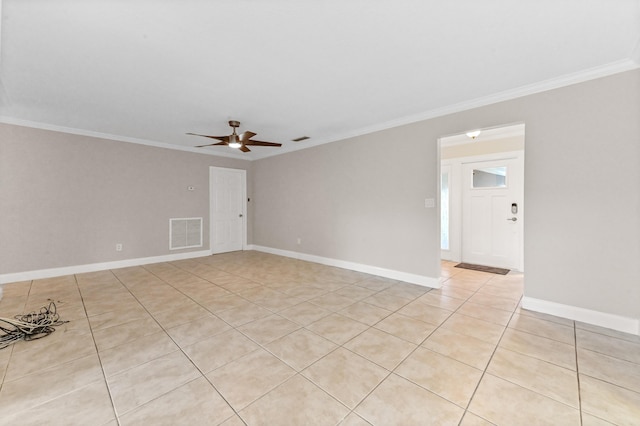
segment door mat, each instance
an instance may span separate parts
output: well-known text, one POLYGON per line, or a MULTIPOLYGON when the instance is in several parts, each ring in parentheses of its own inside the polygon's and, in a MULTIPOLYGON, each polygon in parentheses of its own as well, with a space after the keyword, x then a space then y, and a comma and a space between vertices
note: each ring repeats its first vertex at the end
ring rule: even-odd
POLYGON ((459 268, 472 270, 496 274, 505 275, 511 271, 508 269, 499 268, 472 264, 466 263, 460 263, 454 266, 459 268))

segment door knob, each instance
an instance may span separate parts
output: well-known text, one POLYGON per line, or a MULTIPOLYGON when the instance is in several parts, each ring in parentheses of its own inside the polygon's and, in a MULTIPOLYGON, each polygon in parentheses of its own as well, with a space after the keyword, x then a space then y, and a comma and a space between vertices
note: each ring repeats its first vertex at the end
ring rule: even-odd
POLYGON ((511 217, 513 218, 507 218, 508 221, 511 221, 516 222, 517 220, 517 218, 515 217, 511 217))

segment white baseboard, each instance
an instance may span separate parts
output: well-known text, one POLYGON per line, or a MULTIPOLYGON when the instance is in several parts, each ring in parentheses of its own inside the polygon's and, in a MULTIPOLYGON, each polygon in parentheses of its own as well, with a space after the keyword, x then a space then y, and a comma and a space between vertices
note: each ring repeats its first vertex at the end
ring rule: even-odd
MULTIPOLYGON (((180 260, 208 256, 212 254, 208 249, 203 251, 198 251, 157 256, 143 258, 129 259, 107 262, 63 267, 5 274, 0 275, 0 284, 4 284, 14 282, 28 281, 38 279, 50 278, 60 276, 91 272, 128 267, 137 266, 148 264, 180 260)), ((0 286, 0 299, 2 292, 2 286, 0 286)))
POLYGON ((362 264, 341 260, 312 255, 298 252, 284 250, 256 245, 249 245, 245 249, 259 251, 291 258, 347 269, 370 274, 383 277, 433 288, 440 288, 441 284, 438 278, 424 276, 362 264))
POLYGON ((586 323, 611 329, 636 335, 640 335, 640 319, 636 319, 587 309, 533 298, 524 296, 522 302, 522 307, 530 310, 562 317, 586 323))

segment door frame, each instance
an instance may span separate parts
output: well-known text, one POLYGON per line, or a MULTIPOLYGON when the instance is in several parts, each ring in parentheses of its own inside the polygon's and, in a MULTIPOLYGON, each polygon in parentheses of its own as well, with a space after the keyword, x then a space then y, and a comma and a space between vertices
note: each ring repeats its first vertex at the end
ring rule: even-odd
MULTIPOLYGON (((440 159, 438 167, 439 171, 438 176, 439 187, 438 194, 440 200, 441 177, 443 165, 450 165, 449 185, 450 217, 449 216, 450 230, 449 239, 450 243, 449 256, 443 256, 444 251, 440 249, 441 255, 441 259, 457 262, 462 262, 462 246, 463 234, 462 223, 463 219, 462 204, 463 191, 462 190, 463 181, 462 170, 462 165, 466 163, 501 160, 506 159, 515 159, 520 162, 520 170, 521 174, 520 179, 522 186, 522 198, 520 206, 519 220, 521 220, 521 232, 519 244, 518 268, 516 270, 520 272, 524 272, 524 241, 525 235, 523 223, 525 218, 524 193, 525 184, 524 179, 524 162, 525 150, 511 151, 448 159, 444 160, 440 159)), ((440 232, 442 224, 440 223, 440 232)))
POLYGON ((246 170, 213 166, 209 166, 209 171, 209 250, 210 254, 214 254, 213 249, 214 234, 213 217, 215 209, 215 199, 213 191, 213 176, 216 171, 227 171, 240 173, 241 179, 241 191, 242 201, 241 205, 242 213, 242 233, 241 240, 242 246, 241 250, 246 250, 247 246, 247 209, 248 211, 247 199, 246 170))

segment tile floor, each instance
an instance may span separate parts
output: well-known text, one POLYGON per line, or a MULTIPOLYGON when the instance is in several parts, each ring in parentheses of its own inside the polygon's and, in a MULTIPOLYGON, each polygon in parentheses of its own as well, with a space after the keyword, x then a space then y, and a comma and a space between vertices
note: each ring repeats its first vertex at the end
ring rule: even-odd
POLYGON ((640 425, 640 338, 519 308, 523 285, 521 274, 502 276, 453 268, 453 263, 443 262, 441 290, 434 290, 365 274, 256 252, 239 252, 203 258, 6 285, 0 308, 0 318, 35 310, 54 300, 63 319, 70 321, 42 340, 18 343, 0 351, 0 424, 157 425, 406 425, 640 425))

